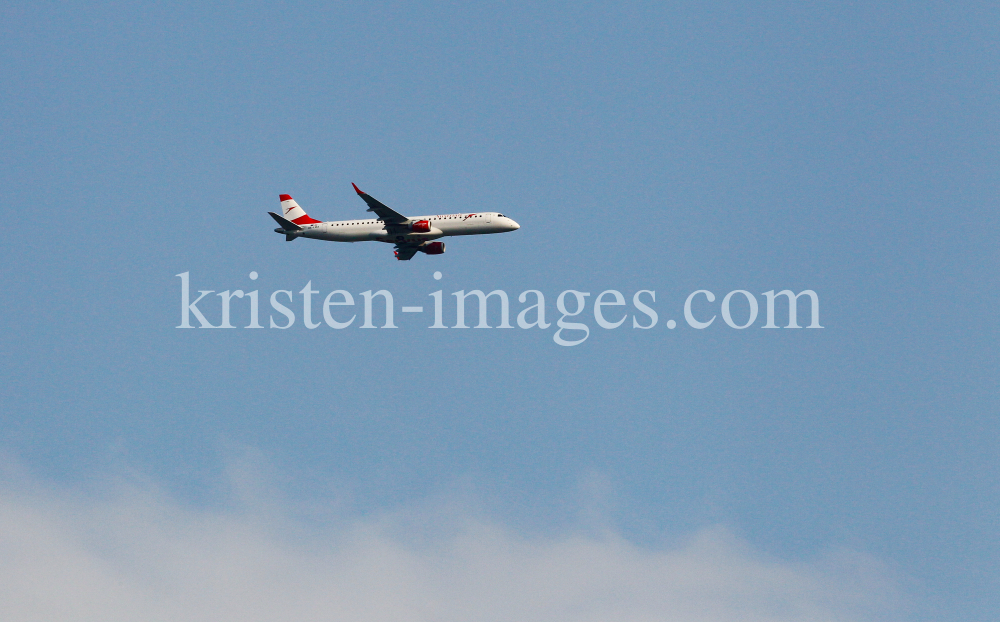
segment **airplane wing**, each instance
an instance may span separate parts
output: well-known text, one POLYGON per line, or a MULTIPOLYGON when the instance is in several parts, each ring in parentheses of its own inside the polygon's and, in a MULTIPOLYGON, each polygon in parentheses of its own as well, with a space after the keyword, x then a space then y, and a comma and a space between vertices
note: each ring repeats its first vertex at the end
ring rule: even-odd
POLYGON ((368 211, 375 212, 382 221, 388 224, 398 224, 406 222, 408 220, 406 217, 391 209, 369 195, 361 191, 357 186, 351 183, 357 193, 365 202, 368 206, 368 211))
POLYGON ((395 255, 398 260, 410 260, 414 256, 418 249, 418 245, 407 245, 397 244, 395 248, 395 255))

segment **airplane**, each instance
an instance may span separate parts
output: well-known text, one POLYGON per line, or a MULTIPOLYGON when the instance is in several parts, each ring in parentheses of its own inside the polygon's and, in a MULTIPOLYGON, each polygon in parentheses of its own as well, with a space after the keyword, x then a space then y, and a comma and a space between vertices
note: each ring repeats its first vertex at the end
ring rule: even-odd
POLYGON ((410 217, 403 216, 362 191, 352 182, 355 191, 368 206, 367 211, 374 212, 375 218, 361 220, 321 222, 312 218, 286 193, 279 196, 283 215, 267 212, 280 226, 273 231, 286 235, 286 241, 293 241, 299 237, 342 242, 375 241, 395 244, 394 255, 399 260, 410 260, 418 251, 432 256, 445 253, 445 244, 436 239, 449 236, 489 234, 513 231, 520 228, 519 224, 503 214, 492 212, 451 214, 410 217))

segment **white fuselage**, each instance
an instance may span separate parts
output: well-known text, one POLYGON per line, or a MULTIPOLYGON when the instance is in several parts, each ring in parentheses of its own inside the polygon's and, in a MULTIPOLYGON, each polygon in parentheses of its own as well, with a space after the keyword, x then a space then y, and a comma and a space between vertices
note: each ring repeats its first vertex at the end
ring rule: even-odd
POLYGON ((478 213, 474 214, 460 214, 421 216, 409 218, 410 223, 428 221, 430 227, 429 231, 412 231, 409 224, 387 224, 378 218, 344 221, 333 221, 311 224, 302 224, 301 237, 342 242, 377 241, 392 243, 418 243, 451 236, 487 234, 508 232, 518 229, 519 225, 511 219, 499 213, 478 213))

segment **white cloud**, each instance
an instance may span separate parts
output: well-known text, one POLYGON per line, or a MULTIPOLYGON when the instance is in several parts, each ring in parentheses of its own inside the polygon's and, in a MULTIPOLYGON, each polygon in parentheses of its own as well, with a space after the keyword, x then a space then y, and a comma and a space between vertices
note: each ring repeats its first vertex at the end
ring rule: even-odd
POLYGON ((306 529, 299 520, 268 510, 262 513, 200 509, 182 505, 148 485, 119 487, 111 494, 89 496, 19 479, 0 482, 0 619, 15 621, 101 620, 228 621, 280 620, 561 622, 566 621, 832 621, 888 619, 895 604, 893 583, 874 561, 845 551, 804 565, 765 558, 722 528, 704 529, 670 551, 639 547, 614 534, 525 537, 501 525, 452 511, 431 536, 411 537, 394 517, 334 521, 320 529, 306 529))

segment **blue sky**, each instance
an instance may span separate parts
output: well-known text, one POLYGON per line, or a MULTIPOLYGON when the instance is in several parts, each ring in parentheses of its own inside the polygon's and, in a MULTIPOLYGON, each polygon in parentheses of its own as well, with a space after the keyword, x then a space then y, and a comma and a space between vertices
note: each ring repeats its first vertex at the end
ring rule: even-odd
MULTIPOLYGON (((994 619, 1000 586, 997 361, 997 8, 987 3, 768 3, 322 4, 7 3, 1 11, 2 198, 8 218, 1 279, 7 326, 0 337, 4 523, 10 541, 32 515, 45 517, 37 546, 66 542, 90 565, 182 569, 195 561, 137 545, 170 516, 213 543, 221 532, 196 530, 213 516, 243 527, 249 544, 216 551, 236 568, 277 547, 299 573, 312 562, 292 553, 351 524, 387 533, 333 544, 328 567, 348 567, 384 545, 439 555, 476 567, 496 551, 456 546, 464 527, 420 549, 431 515, 485 525, 515 554, 506 569, 521 581, 535 558, 572 567, 565 539, 608 547, 594 559, 622 559, 616 577, 638 577, 682 595, 713 593, 732 581, 680 587, 668 559, 696 565, 723 558, 746 580, 780 568, 759 601, 791 603, 777 619, 994 619), (427 330, 431 316, 402 316, 397 306, 425 303, 435 290, 503 289, 513 300, 527 288, 545 292, 551 322, 560 291, 655 290, 659 324, 650 330, 597 328, 589 308, 590 338, 575 348, 558 347, 549 330, 427 330), (446 255, 396 262, 385 244, 284 243, 266 214, 286 192, 322 221, 364 215, 351 181, 403 214, 502 211, 522 224, 514 234, 450 240, 446 255), (181 272, 197 290, 260 289, 264 324, 273 290, 391 290, 399 329, 246 330, 178 330, 181 272), (694 290, 725 293, 816 290, 824 330, 734 329, 717 322, 700 332, 683 322, 683 301, 694 290), (113 555, 93 542, 122 515, 133 517, 113 555), (856 611, 835 611, 849 591, 867 604, 856 611), (878 579, 844 589, 861 564, 878 579), (299 534, 277 543, 259 534, 271 529, 299 534)), ((751 602, 718 615, 695 597, 689 615, 639 595, 607 613, 671 619, 731 619, 768 613, 751 602)), ((573 601, 571 584, 541 583, 537 607, 518 614, 560 619, 542 606, 594 612, 596 605, 573 601)), ((171 599, 140 585, 124 596, 142 618, 173 610, 171 599)), ((318 603, 316 611, 362 611, 381 597, 344 588, 357 600, 318 603)), ((42 567, 36 582, 78 606, 42 567)), ((437 619, 488 609, 486 597, 437 619)), ((378 619, 414 613, 406 600, 378 619)), ((442 577, 439 600, 459 599, 442 577)))

